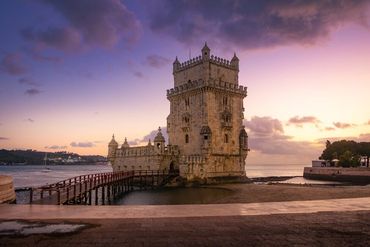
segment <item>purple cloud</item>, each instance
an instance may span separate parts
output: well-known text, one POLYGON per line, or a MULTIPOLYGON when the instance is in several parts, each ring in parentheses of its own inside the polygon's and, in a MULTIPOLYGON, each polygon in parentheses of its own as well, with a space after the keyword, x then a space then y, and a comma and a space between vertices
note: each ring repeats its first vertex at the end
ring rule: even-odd
POLYGON ((70 146, 74 147, 78 147, 87 148, 93 147, 95 146, 93 142, 72 142, 71 141, 70 146))
POLYGON ((0 135, 0 141, 9 140, 9 138, 5 137, 1 137, 0 135))
POLYGON ((31 118, 27 118, 29 119, 25 119, 25 121, 30 123, 34 123, 34 120, 31 118))
POLYGON ((301 1, 289 0, 285 1, 259 0, 240 1, 236 0, 220 0, 216 1, 210 0, 199 1, 191 0, 179 1, 166 0, 162 1, 151 1, 148 7, 150 27, 153 31, 166 34, 185 44, 199 43, 199 38, 206 40, 211 40, 215 43, 227 46, 237 46, 243 49, 252 49, 292 44, 312 44, 319 40, 326 38, 341 25, 349 23, 358 23, 365 26, 368 21, 370 2, 365 0, 353 1, 301 1))
POLYGON ((369 142, 370 140, 370 133, 363 133, 358 136, 354 136, 340 137, 330 137, 317 139, 317 142, 322 143, 326 143, 327 139, 328 140, 331 142, 343 140, 352 140, 358 142, 369 142))
POLYGON ((41 93, 41 91, 35 88, 30 88, 32 89, 27 89, 25 92, 26 95, 33 96, 41 93))
POLYGON ((22 63, 22 58, 20 53, 9 53, 5 55, 5 57, 1 60, 0 65, 0 71, 2 71, 7 74, 16 76, 25 74, 27 70, 26 69, 22 63))
MULTIPOLYGON (((151 140, 153 144, 153 141, 158 132, 158 129, 154 129, 156 130, 153 130, 149 133, 143 137, 141 138, 137 138, 133 140, 128 140, 129 145, 145 145, 147 144, 149 140, 151 140)), ((165 127, 161 127, 161 131, 163 136, 164 136, 165 140, 168 140, 167 128, 165 127)))
POLYGON ((21 77, 23 78, 18 79, 18 82, 21 84, 23 84, 31 86, 36 86, 40 85, 31 78, 25 77, 21 77))
POLYGON ((250 121, 246 120, 244 122, 245 126, 251 131, 255 134, 260 136, 273 135, 284 133, 284 131, 282 123, 277 119, 273 119, 270 117, 262 117, 254 116, 250 121))
POLYGON ((63 16, 69 24, 68 26, 60 27, 51 26, 45 30, 35 30, 31 28, 24 29, 21 33, 24 38, 29 41, 40 47, 49 47, 64 51, 72 51, 81 49, 89 46, 112 47, 117 44, 120 40, 124 40, 128 44, 135 42, 138 38, 141 31, 141 27, 140 23, 133 13, 129 11, 121 1, 117 0, 108 0, 104 1, 96 0, 64 1, 52 0, 46 1, 40 1, 52 7, 57 12, 63 16))
POLYGON ((146 59, 145 63, 152 67, 156 68, 160 68, 170 63, 171 60, 167 58, 157 55, 150 55, 146 57, 146 59))
POLYGON ((356 125, 354 124, 347 123, 337 122, 333 122, 333 125, 337 128, 343 129, 348 128, 356 125))
POLYGON ((296 116, 294 117, 289 119, 288 124, 292 124, 298 127, 302 127, 304 123, 305 124, 317 124, 321 122, 315 117, 313 116, 304 116, 302 117, 296 116))
POLYGON ((317 153, 317 147, 313 146, 311 142, 297 141, 293 141, 291 136, 284 135, 284 131, 283 126, 280 120, 269 117, 259 117, 255 116, 250 120, 245 120, 244 123, 247 129, 248 129, 249 143, 251 150, 259 152, 263 154, 276 155, 306 155, 313 154, 317 153))
POLYGON ((143 78, 144 76, 142 72, 138 71, 136 71, 135 73, 134 71, 134 76, 139 78, 143 78))
POLYGON ((51 149, 55 150, 62 149, 67 149, 67 146, 51 145, 53 146, 45 146, 46 149, 51 149))

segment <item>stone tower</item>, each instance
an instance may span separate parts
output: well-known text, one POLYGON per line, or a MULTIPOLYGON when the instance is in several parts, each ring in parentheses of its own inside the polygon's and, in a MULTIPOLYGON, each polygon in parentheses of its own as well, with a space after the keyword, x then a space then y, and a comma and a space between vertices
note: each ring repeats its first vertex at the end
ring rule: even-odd
POLYGON ((180 175, 190 180, 198 178, 203 179, 222 177, 238 177, 245 176, 245 161, 248 150, 248 137, 243 125, 244 113, 243 100, 247 94, 247 88, 238 84, 239 60, 235 54, 231 61, 211 55, 211 51, 206 42, 201 51, 201 55, 182 63, 176 58, 173 64, 174 88, 167 90, 167 97, 170 102, 170 113, 167 119, 167 129, 170 146, 178 146, 180 157, 179 161, 180 175))

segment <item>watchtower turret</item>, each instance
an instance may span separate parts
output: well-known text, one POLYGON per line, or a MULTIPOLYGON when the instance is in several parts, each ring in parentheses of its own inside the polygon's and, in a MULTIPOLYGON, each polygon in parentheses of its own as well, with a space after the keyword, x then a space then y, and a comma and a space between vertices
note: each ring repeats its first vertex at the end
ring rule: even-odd
POLYGON ((114 159, 116 154, 116 151, 118 147, 118 143, 115 140, 114 135, 113 133, 112 138, 109 144, 108 145, 108 157, 109 161, 113 162, 114 159))
POLYGON ((178 60, 177 55, 176 58, 174 62, 173 63, 173 72, 177 71, 180 67, 181 65, 179 61, 178 60))
POLYGON ((234 51, 234 55, 230 63, 232 67, 233 67, 239 71, 239 58, 237 57, 235 52, 234 51))
POLYGON ((158 151, 162 153, 163 151, 164 153, 165 139, 162 134, 161 132, 161 128, 159 126, 158 131, 158 132, 155 138, 154 139, 154 145, 158 151))
POLYGON ((202 59, 205 60, 209 60, 210 58, 210 49, 207 45, 207 42, 205 42, 205 44, 201 51, 202 51, 202 59))
POLYGON ((121 147, 122 149, 129 148, 130 147, 127 141, 127 140, 126 136, 124 142, 121 147))

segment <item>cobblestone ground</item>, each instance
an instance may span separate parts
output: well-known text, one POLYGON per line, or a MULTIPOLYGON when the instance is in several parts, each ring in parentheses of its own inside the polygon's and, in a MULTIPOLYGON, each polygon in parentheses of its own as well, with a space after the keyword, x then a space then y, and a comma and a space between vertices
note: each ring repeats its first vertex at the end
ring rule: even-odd
POLYGON ((26 237, 18 236, 0 236, 0 246, 61 246, 65 247, 76 246, 103 246, 107 247, 118 246, 200 246, 337 246, 370 246, 370 211, 357 211, 355 212, 329 212, 306 214, 289 214, 254 216, 231 216, 180 218, 117 219, 77 220, 45 220, 40 222, 67 223, 80 223, 91 224, 88 228, 72 234, 32 235, 26 237))

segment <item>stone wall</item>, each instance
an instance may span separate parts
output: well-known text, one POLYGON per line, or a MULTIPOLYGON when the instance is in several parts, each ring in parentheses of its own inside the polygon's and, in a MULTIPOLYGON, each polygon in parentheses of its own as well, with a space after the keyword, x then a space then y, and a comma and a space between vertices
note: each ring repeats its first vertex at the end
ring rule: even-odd
POLYGON ((331 167, 305 167, 303 175, 305 178, 312 179, 322 180, 335 181, 339 181, 357 183, 370 183, 370 168, 353 168, 331 167))
POLYGON ((9 176, 1 175, 0 176, 0 204, 3 203, 11 203, 15 202, 16 198, 13 182, 13 178, 9 176))

